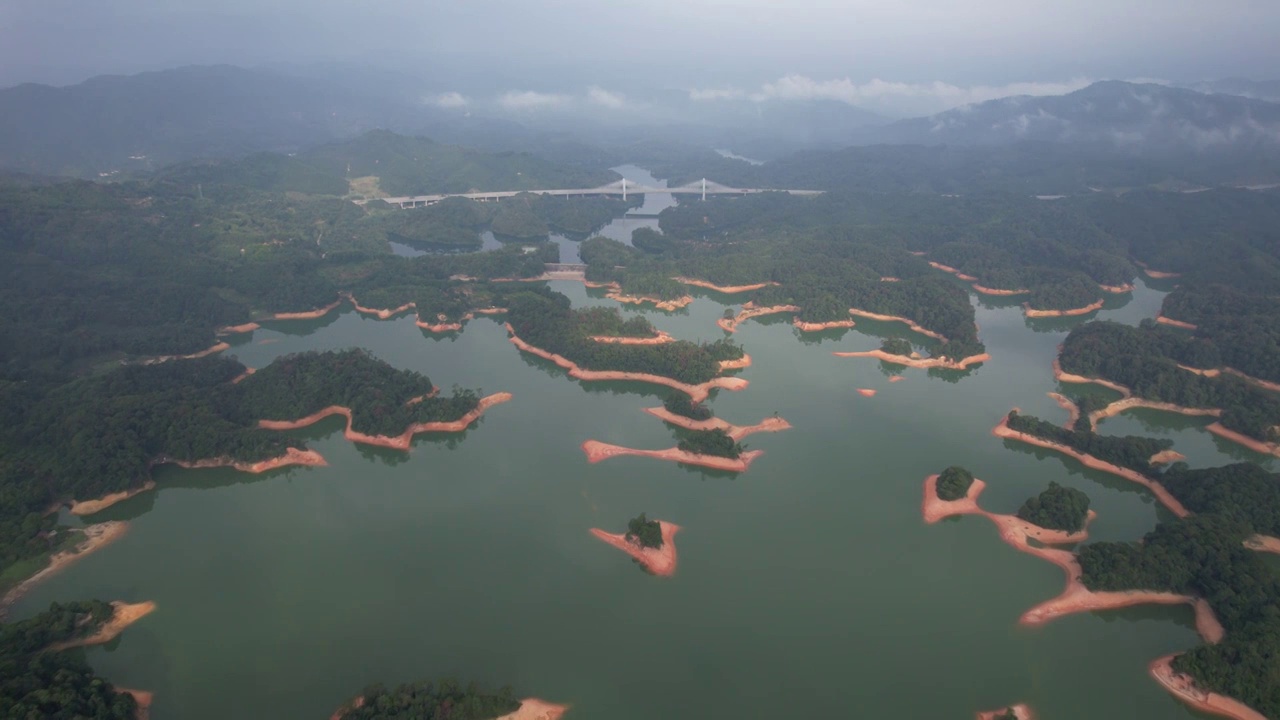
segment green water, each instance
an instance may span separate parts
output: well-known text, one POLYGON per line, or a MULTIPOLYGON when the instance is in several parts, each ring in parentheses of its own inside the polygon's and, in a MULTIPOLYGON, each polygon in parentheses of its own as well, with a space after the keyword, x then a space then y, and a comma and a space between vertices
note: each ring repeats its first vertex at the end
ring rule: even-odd
MULTIPOLYGON (((56 600, 91 597, 158 602, 159 609, 110 645, 85 651, 95 668, 119 685, 155 691, 154 718, 322 718, 373 680, 387 683, 451 674, 574 705, 570 720, 680 718, 970 718, 975 710, 1028 701, 1044 719, 1194 717, 1145 675, 1150 659, 1197 644, 1188 607, 1147 608, 1069 617, 1035 629, 1017 626, 1019 614, 1063 588, 1059 569, 1003 545, 989 521, 971 516, 925 527, 919 515, 922 479, 949 464, 963 464, 989 483, 982 504, 1009 513, 1052 480, 1087 491, 1099 513, 1094 539, 1137 539, 1165 514, 1147 492, 1078 464, 995 439, 988 431, 1012 406, 1055 420, 1065 415, 1044 393, 1056 389, 1049 364, 1072 321, 1029 323, 1012 303, 979 302, 977 318, 993 360, 965 376, 910 370, 894 385, 875 360, 834 358, 830 351, 871 349, 902 326, 860 320, 856 330, 801 338, 787 321, 746 322, 736 335, 754 359, 745 392, 717 394, 712 403, 720 418, 750 425, 778 411, 795 429, 746 439, 766 453, 742 476, 703 473, 649 458, 618 458, 589 466, 578 446, 588 438, 643 448, 671 447, 674 434, 640 409, 660 402, 651 385, 576 382, 549 363, 517 353, 499 323, 481 318, 449 338, 425 335, 409 317, 377 322, 345 310, 314 322, 280 323, 239 339, 231 352, 257 368, 286 352, 360 345, 397 366, 425 371, 436 383, 515 393, 464 435, 419 436, 410 454, 366 448, 344 441, 336 418, 299 433, 331 464, 252 477, 229 470, 158 470, 159 490, 115 506, 90 520, 128 519, 129 535, 33 590, 14 611, 19 619, 56 600), (649 577, 621 553, 590 536, 591 526, 618 532, 638 512, 681 524, 679 571, 671 578, 649 577), (880 391, 873 399, 856 394, 860 386, 880 391)), ((1107 421, 1102 431, 1155 433, 1172 438, 1194 465, 1218 465, 1248 454, 1210 438, 1196 423, 1158 413, 1136 413, 1107 421)), ((682 314, 649 314, 657 326, 685 339, 715 339, 725 297, 703 295, 682 314)), ((1146 286, 1100 313, 1129 323, 1156 315, 1162 294, 1146 286)), ((573 282, 552 283, 579 304, 609 304, 573 282)))

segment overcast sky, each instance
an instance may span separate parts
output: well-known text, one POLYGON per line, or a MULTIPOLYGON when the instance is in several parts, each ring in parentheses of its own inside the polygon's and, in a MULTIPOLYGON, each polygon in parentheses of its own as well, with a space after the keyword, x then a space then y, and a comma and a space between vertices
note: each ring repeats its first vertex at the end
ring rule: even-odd
POLYGON ((765 102, 820 96, 870 107, 901 101, 948 106, 1009 92, 1060 92, 1098 78, 1196 80, 1233 76, 1266 79, 1280 63, 1280 0, 685 0, 153 0, 0 0, 0 86, 32 81, 66 85, 96 74, 136 72, 190 64, 227 63, 245 66, 330 61, 359 62, 424 76, 447 104, 484 96, 537 105, 540 97, 580 97, 607 107, 643 87, 677 90, 705 103, 734 98, 765 102))

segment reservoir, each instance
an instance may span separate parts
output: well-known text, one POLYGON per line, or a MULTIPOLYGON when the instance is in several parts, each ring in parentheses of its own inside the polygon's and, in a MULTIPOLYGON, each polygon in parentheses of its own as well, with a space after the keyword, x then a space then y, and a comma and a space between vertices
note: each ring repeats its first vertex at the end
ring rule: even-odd
MULTIPOLYGON (((323 718, 369 683, 452 676, 572 705, 568 720, 799 717, 973 718, 973 712, 1025 701, 1045 720, 1112 717, 1152 720, 1196 717, 1147 676, 1149 661, 1199 644, 1189 606, 1151 607, 1065 617, 1036 628, 1018 626, 1018 616, 1064 587, 1060 569, 1004 545, 990 522, 970 516, 925 526, 920 510, 923 479, 949 465, 963 465, 988 484, 981 505, 1008 514, 1053 481, 1085 491, 1097 513, 1090 540, 1139 540, 1165 513, 1146 490, 1052 454, 994 438, 990 430, 1012 407, 1060 423, 1067 415, 1045 394, 1060 389, 1050 370, 1057 346, 1080 318, 1027 320, 1014 302, 975 298, 980 334, 993 359, 967 373, 890 369, 871 359, 836 358, 832 351, 871 350, 888 334, 926 343, 899 324, 858 319, 855 329, 803 335, 784 316, 748 321, 733 336, 753 358, 745 391, 714 394, 709 406, 725 421, 748 426, 778 413, 794 429, 746 438, 763 456, 737 476, 631 456, 589 465, 579 445, 590 439, 638 448, 674 447, 675 433, 642 409, 661 405, 663 388, 635 382, 579 382, 551 363, 516 351, 500 322, 481 316, 456 334, 434 335, 416 328, 411 314, 384 321, 359 316, 347 304, 319 320, 272 323, 234 339, 230 352, 254 368, 300 350, 362 347, 398 367, 421 371, 446 390, 453 385, 515 394, 463 434, 419 435, 409 453, 351 444, 336 417, 297 433, 330 464, 255 476, 224 469, 157 468, 157 488, 88 519, 130 521, 128 535, 33 589, 12 611, 19 620, 55 602, 83 598, 156 602, 159 608, 111 643, 83 651, 95 669, 117 685, 154 691, 153 719, 323 718), (619 532, 639 513, 678 524, 679 570, 669 579, 651 576, 588 531, 619 532)), ((1154 412, 1133 412, 1103 422, 1101 433, 1167 436, 1196 468, 1248 459, 1276 469, 1274 463, 1204 432, 1200 421, 1154 412)), ((622 307, 626 316, 644 311, 659 330, 690 341, 725 337, 715 323, 735 298, 697 290, 695 302, 676 314, 622 307)), ((1139 282, 1133 295, 1110 296, 1099 317, 1133 324, 1156 315, 1165 290, 1139 282)), ((619 306, 577 282, 555 281, 576 306, 619 306)), ((627 218, 608 226, 617 240, 656 218, 627 218)))

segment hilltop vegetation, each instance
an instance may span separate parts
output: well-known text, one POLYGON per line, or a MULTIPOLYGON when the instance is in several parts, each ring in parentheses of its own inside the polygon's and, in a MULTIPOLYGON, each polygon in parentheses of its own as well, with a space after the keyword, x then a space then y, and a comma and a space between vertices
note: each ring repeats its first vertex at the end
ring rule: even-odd
POLYGON ((1057 530, 1073 533, 1084 529, 1088 514, 1090 501, 1087 495, 1079 490, 1062 486, 1051 480, 1047 489, 1037 496, 1028 499, 1016 514, 1018 518, 1050 530, 1057 530))
POLYGON ((966 497, 974 480, 972 474, 965 468, 957 466, 950 466, 941 473, 936 483, 935 492, 939 499, 946 501, 955 501, 966 497))
POLYGON ((380 684, 369 685, 360 693, 361 702, 349 704, 336 713, 344 720, 491 720, 513 712, 520 707, 520 701, 515 699, 509 686, 495 691, 486 690, 473 682, 464 687, 457 680, 445 679, 438 682, 426 681, 403 684, 390 689, 380 684))

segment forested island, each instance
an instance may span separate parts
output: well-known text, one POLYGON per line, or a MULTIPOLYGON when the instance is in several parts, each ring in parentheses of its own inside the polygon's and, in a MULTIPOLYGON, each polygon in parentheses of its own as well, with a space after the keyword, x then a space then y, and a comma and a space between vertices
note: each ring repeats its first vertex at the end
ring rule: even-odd
POLYGON ((1089 512, 1089 497, 1079 490, 1062 486, 1051 480, 1047 489, 1037 496, 1028 499, 1016 514, 1018 518, 1047 529, 1056 530, 1073 533, 1084 529, 1089 512))
POLYGON ((937 481, 936 492, 938 498, 945 501, 955 501, 966 497, 975 479, 971 473, 963 467, 951 466, 942 471, 937 481))
POLYGON ((402 684, 390 689, 380 684, 368 685, 356 699, 331 714, 331 720, 557 720, 568 710, 567 706, 551 704, 536 698, 516 699, 511 688, 507 686, 492 691, 472 682, 464 686, 455 679, 447 678, 437 681, 423 681, 402 684))

